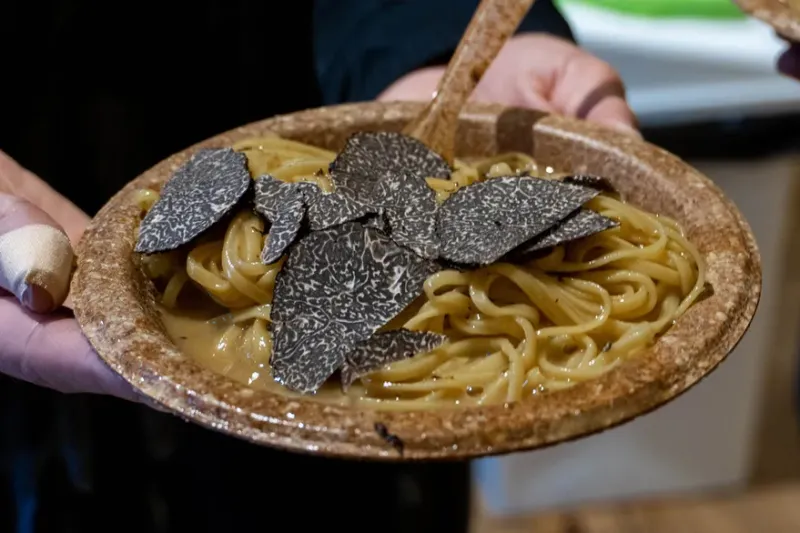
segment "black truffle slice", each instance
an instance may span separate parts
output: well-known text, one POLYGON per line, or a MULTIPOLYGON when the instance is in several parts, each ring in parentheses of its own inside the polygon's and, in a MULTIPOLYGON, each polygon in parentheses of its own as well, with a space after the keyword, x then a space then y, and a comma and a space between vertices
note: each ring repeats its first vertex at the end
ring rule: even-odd
POLYGON ((270 223, 269 234, 261 258, 264 263, 269 264, 278 260, 292 244, 300 232, 306 211, 305 195, 307 191, 318 188, 312 183, 299 182, 295 183, 282 181, 268 175, 258 177, 256 181, 254 207, 255 211, 264 216, 270 223))
POLYGON ((351 221, 357 220, 377 210, 369 206, 358 202, 336 192, 325 194, 316 186, 313 191, 307 190, 305 198, 310 229, 314 231, 325 229, 351 221))
POLYGON ((390 230, 386 217, 381 213, 370 215, 366 216, 362 221, 363 225, 366 227, 372 228, 388 234, 390 230))
POLYGON ((525 176, 497 177, 455 191, 442 205, 437 216, 437 231, 441 240, 440 254, 443 259, 461 264, 484 265, 493 263, 520 245, 547 231, 600 192, 595 189, 556 181, 525 176))
POLYGON ((359 203, 335 192, 328 194, 324 193, 316 184, 308 182, 286 182, 266 175, 256 179, 256 197, 255 204, 256 210, 272 221, 276 219, 280 211, 285 208, 286 203, 290 195, 302 194, 302 202, 306 206, 309 226, 312 231, 324 229, 350 221, 356 220, 377 211, 370 206, 359 203))
POLYGON ((258 177, 255 181, 255 187, 254 210, 265 217, 270 223, 274 222, 277 218, 284 204, 284 201, 287 195, 295 196, 299 194, 302 196, 297 183, 285 182, 269 175, 264 175, 258 177))
POLYGON ((617 226, 618 222, 588 209, 580 209, 556 226, 519 247, 510 253, 513 257, 523 259, 534 254, 540 250, 584 238, 617 226))
POLYGON ((330 173, 337 192, 361 203, 369 204, 373 201, 375 189, 380 182, 408 173, 424 182, 427 177, 450 178, 450 167, 444 159, 415 138, 394 132, 360 132, 351 136, 343 149, 330 166, 330 173))
POLYGON ((353 135, 331 165, 331 178, 339 194, 360 203, 374 206, 384 211, 390 224, 392 237, 397 243, 408 247, 423 257, 434 259, 438 253, 438 241, 435 229, 435 214, 437 207, 434 191, 425 183, 427 177, 450 178, 450 169, 445 160, 416 139, 399 133, 383 132, 367 132, 353 135))
POLYGON ((410 249, 422 257, 433 259, 438 258, 440 245, 436 230, 436 213, 438 209, 435 193, 427 184, 424 179, 410 174, 402 174, 382 181, 378 186, 376 192, 376 203, 384 210, 387 221, 391 229, 391 237, 397 243, 410 249))
POLYGON ((271 361, 273 378, 291 390, 307 393, 317 390, 345 361, 347 356, 357 345, 370 337, 421 294, 424 280, 439 269, 437 265, 396 244, 381 232, 357 222, 350 222, 327 229, 310 233, 299 240, 292 248, 276 280, 272 310, 273 328, 273 350, 271 361))
POLYGON ((606 178, 590 175, 575 175, 571 176, 568 176, 561 178, 561 182, 567 183, 589 187, 597 190, 601 192, 612 193, 617 193, 616 189, 613 186, 606 178))
POLYGON ((298 199, 306 206, 321 194, 320 190, 315 184, 307 182, 288 182, 280 180, 269 175, 264 175, 256 178, 254 206, 255 211, 263 215, 268 221, 273 222, 278 218, 281 212, 286 209, 287 202, 298 199))
POLYGON ((174 173, 173 177, 162 188, 159 199, 148 212, 141 222, 135 252, 152 253, 172 250, 190 242, 223 218, 239 203, 251 186, 252 180, 248 170, 246 156, 231 149, 202 149, 174 173))
POLYGON ((302 192, 298 189, 292 189, 284 195, 284 203, 271 224, 261 257, 262 263, 269 264, 278 261, 285 252, 294 242, 301 230, 306 207, 303 201, 302 192))
POLYGON ((431 351, 446 342, 447 336, 429 332, 421 332, 402 329, 378 333, 366 341, 359 343, 353 351, 347 354, 341 370, 341 379, 343 388, 347 389, 357 379, 390 363, 409 358, 417 354, 431 351))

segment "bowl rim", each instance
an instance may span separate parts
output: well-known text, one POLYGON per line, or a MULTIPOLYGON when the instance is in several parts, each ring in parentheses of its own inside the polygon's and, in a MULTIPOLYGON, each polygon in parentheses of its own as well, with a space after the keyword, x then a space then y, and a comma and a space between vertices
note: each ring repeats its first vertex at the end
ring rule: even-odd
POLYGON ((773 27, 782 37, 795 41, 800 41, 800 15, 794 13, 788 5, 778 0, 733 0, 745 13, 773 27))
MULTIPOLYGON (((689 309, 651 348, 598 378, 561 391, 553 391, 510 405, 447 408, 423 411, 380 411, 343 407, 251 389, 193 363, 170 342, 155 312, 153 289, 132 258, 140 212, 130 198, 137 188, 159 184, 199 148, 228 146, 237 139, 271 131, 304 141, 303 135, 327 135, 325 128, 363 129, 362 123, 403 124, 415 116, 422 104, 373 102, 330 106, 264 119, 211 137, 157 163, 114 195, 91 221, 78 248, 77 268, 72 283, 73 310, 85 336, 106 364, 148 400, 181 418, 258 444, 311 454, 389 461, 461 459, 495 455, 544 447, 596 433, 643 415, 684 393, 716 368, 736 346, 751 323, 759 303, 762 283, 760 256, 752 231, 734 204, 711 181, 672 154, 652 145, 580 120, 541 114, 530 126, 545 150, 579 149, 600 152, 607 160, 626 158, 626 168, 652 174, 661 188, 668 187, 698 230, 701 242, 693 241, 705 257, 714 294, 689 309), (403 443, 402 452, 375 428, 380 423, 403 443)), ((524 111, 497 105, 472 104, 461 114, 462 121, 496 121, 507 111, 524 111)))

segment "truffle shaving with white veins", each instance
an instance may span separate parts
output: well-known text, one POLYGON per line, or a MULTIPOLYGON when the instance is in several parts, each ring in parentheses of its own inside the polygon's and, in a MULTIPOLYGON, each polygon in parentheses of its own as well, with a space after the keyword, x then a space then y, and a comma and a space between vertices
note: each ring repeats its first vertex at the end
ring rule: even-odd
POLYGON ((617 221, 601 215, 591 210, 580 209, 553 228, 520 246, 509 254, 513 258, 524 259, 544 249, 563 244, 593 235, 620 225, 617 221))
POLYGON ((314 231, 325 229, 351 221, 357 220, 379 211, 371 206, 357 202, 335 191, 331 193, 323 193, 318 187, 305 191, 308 218, 310 229, 314 231))
POLYGON ((437 231, 441 240, 440 257, 451 262, 472 265, 489 265, 520 245, 547 231, 599 193, 596 189, 550 180, 525 176, 510 176, 494 178, 465 187, 455 192, 443 203, 438 212, 437 231))
POLYGON ((377 187, 376 202, 384 211, 390 230, 391 238, 400 245, 407 247, 422 257, 434 259, 439 255, 439 240, 436 234, 436 214, 438 207, 434 191, 427 185, 426 181, 410 174, 406 174, 383 180, 377 187))
POLYGON ((309 219, 319 217, 319 220, 310 220, 310 226, 311 230, 325 229, 331 226, 358 219, 372 212, 367 206, 351 204, 346 198, 335 193, 325 193, 314 183, 305 181, 291 182, 280 180, 269 175, 264 175, 256 179, 255 210, 271 221, 276 219, 284 208, 288 198, 297 197, 301 198, 308 211, 309 219), (321 201, 325 202, 316 207, 321 201))
POLYGON ((339 193, 359 202, 368 204, 373 200, 375 187, 382 181, 408 172, 422 179, 433 177, 447 179, 450 175, 450 167, 444 159, 415 138, 398 133, 388 132, 361 132, 351 136, 330 167, 331 178, 339 193))
POLYGON ((135 251, 141 253, 156 253, 175 249, 193 240, 227 215, 240 201, 250 189, 252 180, 248 170, 246 156, 229 148, 200 150, 185 164, 177 170, 173 176, 162 188, 159 199, 146 214, 141 223, 135 251))
POLYGON ((490 178, 458 189, 439 206, 426 178, 449 179, 451 170, 445 160, 414 138, 396 133, 381 132, 353 134, 329 168, 334 191, 328 194, 311 182, 286 182, 267 175, 257 178, 252 191, 246 156, 230 149, 200 151, 182 167, 162 189, 161 196, 142 221, 136 251, 147 253, 171 250, 191 241, 223 218, 251 192, 254 210, 271 224, 261 260, 269 264, 287 256, 277 276, 271 310, 273 347, 270 361, 274 380, 299 393, 312 393, 339 370, 343 387, 387 364, 433 350, 447 341, 445 335, 405 330, 381 331, 387 324, 421 295, 426 278, 444 268, 464 269, 491 264, 499 260, 525 260, 544 249, 608 230, 619 223, 582 206, 601 192, 615 192, 605 178, 581 175, 549 180, 525 175, 490 178))
POLYGON ((272 264, 279 260, 285 252, 294 242, 300 232, 306 210, 302 192, 298 189, 290 189, 283 195, 284 201, 279 212, 271 224, 261 257, 262 261, 266 264, 272 264))
POLYGON ((398 246, 380 231, 354 221, 324 230, 310 233, 302 238, 291 248, 287 259, 276 280, 271 317, 273 321, 273 352, 271 358, 272 375, 275 380, 292 390, 303 393, 315 392, 345 361, 347 355, 361 342, 367 340, 421 294, 425 279, 439 269, 436 263, 421 258, 409 250, 398 246))
POLYGON ((301 230, 306 211, 306 191, 313 189, 318 189, 314 184, 302 182, 295 183, 282 181, 268 175, 258 177, 256 181, 254 207, 255 211, 265 217, 271 223, 261 259, 264 263, 269 264, 276 262, 294 242, 301 230))
POLYGON ((302 188, 313 184, 285 182, 269 175, 258 176, 255 182, 254 210, 263 216, 271 223, 275 221, 278 217, 280 212, 283 208, 287 199, 296 197, 303 198, 303 193, 302 188))
POLYGON ((364 218, 362 222, 365 227, 376 229, 387 234, 391 231, 386 220, 385 216, 382 214, 376 214, 374 215, 369 215, 364 218))
POLYGON ((365 132, 352 135, 330 167, 331 178, 338 193, 358 203, 373 206, 384 211, 391 228, 391 236, 397 243, 410 248, 421 256, 432 259, 438 255, 438 239, 435 232, 435 214, 437 207, 434 191, 426 184, 426 177, 449 179, 450 167, 443 158, 416 139, 399 133, 383 132, 365 132))
POLYGON ((373 211, 367 206, 360 204, 334 192, 329 194, 324 193, 316 184, 307 182, 286 182, 265 174, 256 179, 254 209, 272 224, 262 257, 265 264, 277 261, 294 242, 301 230, 304 219, 308 220, 309 227, 313 232, 365 217, 373 211))
POLYGON ((345 361, 341 369, 341 380, 343 389, 347 389, 354 382, 361 377, 377 370, 388 364, 409 358, 420 353, 429 352, 447 342, 447 337, 437 333, 414 331, 402 329, 377 333, 369 339, 358 344, 355 349, 346 355, 345 361))

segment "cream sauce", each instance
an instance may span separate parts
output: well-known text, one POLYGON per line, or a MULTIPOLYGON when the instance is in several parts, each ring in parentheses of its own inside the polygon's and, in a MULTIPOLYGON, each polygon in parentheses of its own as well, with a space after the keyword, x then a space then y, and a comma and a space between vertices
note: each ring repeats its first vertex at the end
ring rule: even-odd
POLYGON ((231 325, 231 320, 225 310, 215 305, 204 302, 197 303, 187 308, 183 306, 178 310, 160 308, 162 321, 169 336, 179 350, 201 366, 257 390, 263 390, 292 397, 312 398, 327 403, 350 405, 359 401, 361 388, 355 384, 346 395, 341 389, 337 377, 331 379, 316 393, 302 395, 289 390, 273 380, 271 376, 268 361, 258 361, 250 357, 242 357, 242 350, 226 349, 224 334, 231 325))

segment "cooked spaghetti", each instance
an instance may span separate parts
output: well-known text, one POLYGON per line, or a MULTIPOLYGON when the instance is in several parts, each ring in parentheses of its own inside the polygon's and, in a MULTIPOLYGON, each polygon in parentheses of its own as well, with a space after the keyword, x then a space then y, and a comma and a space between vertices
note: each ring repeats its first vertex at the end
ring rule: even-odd
MULTIPOLYGON (((600 376, 654 342, 701 294, 705 283, 703 260, 675 221, 643 211, 605 192, 584 206, 619 222, 619 226, 580 240, 555 247, 524 265, 498 263, 471 271, 442 270, 426 279, 422 298, 385 327, 445 333, 450 341, 436 349, 393 364, 365 376, 344 394, 337 383, 325 385, 316 396, 336 401, 393 409, 420 409, 452 405, 477 405, 517 401, 533 394, 564 388, 600 376)), ((245 208, 235 215, 222 235, 208 235, 188 250, 143 256, 144 272, 157 282, 167 328, 180 346, 203 365, 254 387, 281 388, 270 378, 270 308, 275 280, 284 259, 269 265, 261 263, 260 253, 268 236, 262 218, 245 208), (192 286, 217 304, 198 314, 192 286)), ((333 188, 326 173, 335 153, 275 136, 244 140, 233 147, 246 155, 252 177, 268 174, 285 181, 311 181, 327 191, 333 188)), ((451 180, 428 179, 440 202, 458 188, 480 180, 523 172, 540 177, 558 177, 552 168, 541 168, 527 155, 514 153, 473 161, 456 161, 451 180)), ((137 200, 145 211, 159 198, 155 191, 140 191, 137 200)))

